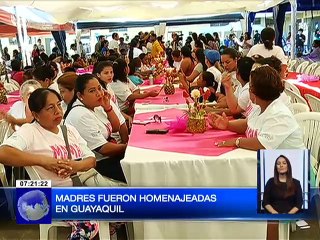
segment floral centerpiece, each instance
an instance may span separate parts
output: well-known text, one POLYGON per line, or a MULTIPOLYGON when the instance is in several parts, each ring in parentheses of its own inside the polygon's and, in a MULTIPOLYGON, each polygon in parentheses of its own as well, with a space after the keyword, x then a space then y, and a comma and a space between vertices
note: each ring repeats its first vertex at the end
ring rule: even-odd
POLYGON ((205 89, 200 88, 199 90, 197 89, 192 90, 190 95, 186 92, 184 90, 183 95, 186 100, 188 107, 187 115, 188 115, 187 131, 193 133, 201 133, 205 132, 207 127, 206 122, 206 117, 205 104, 211 94, 210 90, 205 88, 205 89), (190 102, 190 97, 193 101, 193 103, 190 102), (200 102, 201 97, 202 98, 202 102, 200 102))

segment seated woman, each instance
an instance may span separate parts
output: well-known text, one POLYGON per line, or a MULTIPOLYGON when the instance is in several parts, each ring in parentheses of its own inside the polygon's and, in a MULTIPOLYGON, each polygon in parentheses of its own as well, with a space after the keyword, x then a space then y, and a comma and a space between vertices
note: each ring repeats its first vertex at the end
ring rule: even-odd
POLYGON ((21 85, 20 89, 20 93, 21 101, 18 101, 14 103, 8 112, 9 113, 1 113, 5 116, 3 118, 13 126, 15 130, 19 129, 15 126, 21 126, 26 123, 31 123, 33 120, 33 116, 30 110, 28 105, 28 101, 30 94, 34 91, 39 88, 41 88, 41 84, 38 81, 34 80, 28 80, 21 85))
POLYGON ((73 60, 73 67, 76 68, 84 68, 86 67, 86 63, 85 62, 81 57, 79 54, 75 54, 71 56, 73 60))
POLYGON ((249 85, 250 99, 254 104, 254 108, 247 119, 242 119, 229 121, 226 115, 210 114, 208 119, 211 126, 218 129, 233 131, 242 134, 246 134, 246 138, 242 138, 232 139, 218 143, 218 146, 233 146, 252 150, 265 149, 291 149, 296 148, 300 149, 305 147, 303 143, 303 136, 299 126, 293 115, 287 106, 284 105, 282 101, 278 99, 284 88, 278 72, 269 66, 261 66, 251 72, 249 85))
POLYGON ((73 99, 69 103, 64 116, 66 123, 75 127, 88 144, 89 149, 93 150, 106 158, 98 160, 96 170, 105 176, 122 181, 126 181, 125 180, 120 164, 120 161, 123 157, 126 148, 126 144, 117 144, 110 138, 111 132, 118 132, 120 127, 120 123, 116 113, 117 108, 112 106, 110 100, 110 94, 105 90, 101 86, 98 79, 93 74, 84 74, 77 77, 73 99), (95 114, 95 108, 102 107, 106 116, 102 118, 95 114))
POLYGON ((25 124, 16 132, 12 136, 5 140, 0 149, 0 161, 10 165, 27 166, 33 166, 42 179, 50 179, 53 186, 72 186, 72 181, 69 174, 87 170, 95 166, 96 160, 93 153, 88 149, 87 144, 80 136, 76 129, 71 126, 67 126, 68 134, 68 139, 70 146, 72 159, 68 162, 66 162, 68 154, 66 149, 66 145, 60 125, 63 115, 61 107, 61 98, 59 94, 53 90, 49 89, 39 88, 34 91, 30 96, 28 102, 29 107, 35 120, 32 124, 25 124), (81 161, 74 161, 81 158, 81 161))
POLYGON ((64 74, 59 77, 57 81, 60 93, 61 96, 63 101, 62 100, 61 104, 63 111, 63 113, 65 113, 67 109, 67 106, 71 101, 74 95, 74 93, 75 83, 78 76, 75 72, 65 72, 64 74))
POLYGON ((205 62, 205 57, 204 50, 200 48, 199 47, 196 51, 195 49, 195 59, 196 65, 190 75, 180 74, 179 78, 183 88, 190 92, 190 86, 196 86, 196 81, 199 76, 202 72, 207 70, 207 66, 205 62))
POLYGON ((300 182, 292 177, 292 168, 289 159, 285 156, 281 155, 275 160, 274 171, 274 177, 269 179, 265 187, 262 205, 269 213, 274 214, 282 213, 287 214, 294 214, 300 211, 303 203, 302 191, 301 187, 300 182))
POLYGON ((114 76, 113 81, 110 85, 115 94, 116 95, 120 110, 133 117, 134 111, 134 103, 136 99, 143 99, 149 97, 154 97, 158 96, 159 92, 154 90, 147 92, 140 92, 140 89, 135 86, 127 76, 128 70, 128 66, 126 62, 122 59, 118 58, 113 64, 114 76))
POLYGON ((137 86, 142 84, 143 82, 143 77, 139 70, 141 67, 141 61, 139 57, 132 59, 129 64, 129 71, 128 78, 137 86))
POLYGON ((190 76, 192 73, 194 69, 195 65, 194 60, 192 56, 192 53, 190 48, 186 46, 185 46, 181 48, 181 50, 182 60, 180 65, 180 69, 184 76, 190 76))
POLYGON ((254 62, 251 58, 247 57, 243 57, 238 60, 237 63, 236 77, 238 81, 239 81, 241 85, 241 89, 239 92, 238 96, 235 95, 232 83, 231 75, 229 75, 222 80, 222 83, 225 88, 226 92, 226 97, 227 107, 229 108, 230 112, 232 115, 236 115, 241 113, 245 113, 250 103, 249 90, 249 85, 250 73, 252 69, 254 62))
MULTIPOLYGON (((110 83, 112 83, 114 75, 113 72, 113 62, 109 61, 103 61, 98 63, 94 66, 93 73, 97 76, 102 87, 110 94, 112 103, 111 103, 113 107, 117 110, 116 112, 120 122, 120 128, 119 133, 112 134, 112 137, 116 139, 118 143, 127 143, 128 141, 128 127, 130 130, 132 123, 132 118, 128 115, 124 113, 120 113, 120 108, 119 110, 117 99, 114 92, 113 91, 110 86, 110 83)), ((95 108, 95 114, 100 114, 100 112, 101 108, 95 108)), ((103 112, 102 110, 102 114, 105 115, 103 112)))
POLYGON ((209 102, 216 102, 215 107, 216 108, 226 108, 227 106, 226 100, 224 87, 223 86, 220 88, 220 92, 217 92, 218 84, 217 80, 216 82, 214 76, 211 72, 206 71, 201 74, 200 75, 197 81, 197 86, 203 88, 208 88, 211 92, 211 94, 209 98, 208 99, 209 102))

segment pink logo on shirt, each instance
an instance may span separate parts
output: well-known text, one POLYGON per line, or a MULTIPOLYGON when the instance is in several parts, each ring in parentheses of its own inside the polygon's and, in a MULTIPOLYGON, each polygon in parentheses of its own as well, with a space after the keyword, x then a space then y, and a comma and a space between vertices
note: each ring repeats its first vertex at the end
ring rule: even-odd
POLYGON ((247 138, 254 138, 258 136, 258 130, 256 129, 252 129, 248 127, 245 133, 247 138))
MULTIPOLYGON (((66 146, 60 145, 53 145, 55 146, 50 146, 54 153, 54 158, 59 159, 67 159, 68 157, 68 152, 66 146)), ((83 154, 79 146, 75 144, 70 144, 70 152, 73 159, 81 158, 83 154)))

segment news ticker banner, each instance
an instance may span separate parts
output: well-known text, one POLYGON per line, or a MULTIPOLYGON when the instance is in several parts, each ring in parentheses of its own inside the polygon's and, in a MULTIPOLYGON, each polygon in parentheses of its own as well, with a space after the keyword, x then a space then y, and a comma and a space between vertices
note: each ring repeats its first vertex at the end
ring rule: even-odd
MULTIPOLYGON (((273 214, 259 213, 261 202, 257 189, 253 188, 90 188, 86 187, 82 188, 50 188, 50 184, 45 184, 39 180, 37 184, 18 186, 10 190, 14 192, 16 202, 16 219, 18 224, 42 224, 49 223, 56 220, 108 220, 112 221, 139 220, 235 220, 243 221, 258 220, 282 220, 311 219, 316 218, 313 201, 310 201, 309 208, 302 211, 302 213, 292 215, 288 214, 273 214)), ((314 189, 309 194, 311 200, 318 190, 314 189)))

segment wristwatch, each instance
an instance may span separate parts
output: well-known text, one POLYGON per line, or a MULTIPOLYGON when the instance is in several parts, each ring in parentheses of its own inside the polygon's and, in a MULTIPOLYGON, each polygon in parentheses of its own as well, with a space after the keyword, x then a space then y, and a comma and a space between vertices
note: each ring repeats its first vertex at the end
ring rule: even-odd
POLYGON ((236 147, 238 147, 239 149, 240 145, 240 139, 242 139, 242 137, 240 137, 236 139, 235 143, 236 147))

